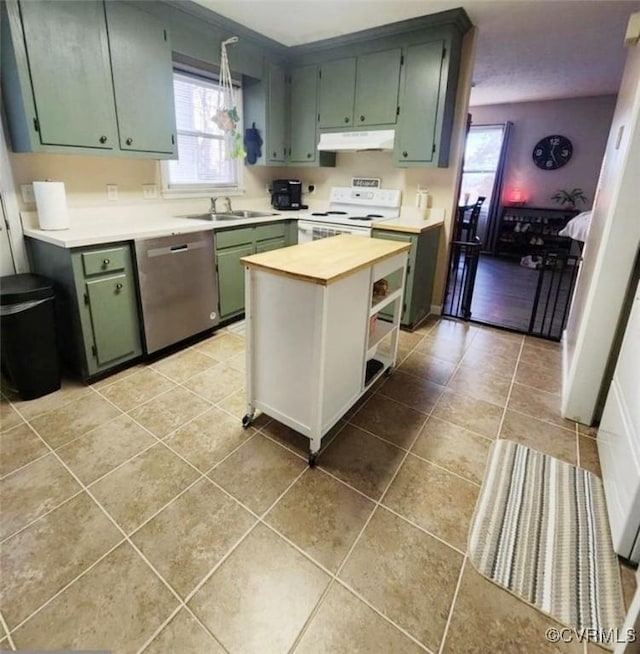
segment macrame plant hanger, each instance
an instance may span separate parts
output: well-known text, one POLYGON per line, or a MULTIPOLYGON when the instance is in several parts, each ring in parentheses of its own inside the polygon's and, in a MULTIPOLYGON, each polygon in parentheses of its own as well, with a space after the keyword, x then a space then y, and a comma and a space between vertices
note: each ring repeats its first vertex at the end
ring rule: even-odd
POLYGON ((227 151, 231 158, 240 158, 246 156, 243 145, 243 139, 237 127, 240 121, 235 101, 234 91, 227 53, 227 46, 238 42, 239 38, 235 36, 223 41, 221 45, 220 68, 220 92, 216 114, 212 118, 213 122, 224 132, 228 147, 227 151))

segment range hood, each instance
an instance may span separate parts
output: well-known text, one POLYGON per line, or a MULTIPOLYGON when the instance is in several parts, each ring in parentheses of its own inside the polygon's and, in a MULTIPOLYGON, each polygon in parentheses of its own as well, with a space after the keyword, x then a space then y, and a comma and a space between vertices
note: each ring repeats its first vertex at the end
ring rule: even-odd
POLYGON ((343 151, 382 150, 393 150, 395 133, 395 130, 370 130, 368 131, 336 132, 322 133, 318 144, 318 150, 334 152, 343 151))

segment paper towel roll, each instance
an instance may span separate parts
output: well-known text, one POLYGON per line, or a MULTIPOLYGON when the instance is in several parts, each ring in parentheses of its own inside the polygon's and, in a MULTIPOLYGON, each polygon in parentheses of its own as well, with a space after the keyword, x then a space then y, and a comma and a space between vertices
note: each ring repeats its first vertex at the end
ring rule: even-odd
POLYGON ((61 230, 69 228, 69 220, 64 183, 60 182, 40 181, 33 181, 33 188, 38 215, 39 225, 42 230, 61 230))

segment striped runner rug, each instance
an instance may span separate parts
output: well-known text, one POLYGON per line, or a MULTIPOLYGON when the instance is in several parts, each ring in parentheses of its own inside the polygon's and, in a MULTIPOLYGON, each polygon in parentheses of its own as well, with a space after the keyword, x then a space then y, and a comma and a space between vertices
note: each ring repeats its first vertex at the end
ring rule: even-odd
POLYGON ((570 628, 605 630, 621 628, 625 617, 617 558, 612 545, 602 481, 589 472, 509 440, 498 440, 493 444, 484 482, 476 507, 469 538, 469 557, 479 573, 570 628))

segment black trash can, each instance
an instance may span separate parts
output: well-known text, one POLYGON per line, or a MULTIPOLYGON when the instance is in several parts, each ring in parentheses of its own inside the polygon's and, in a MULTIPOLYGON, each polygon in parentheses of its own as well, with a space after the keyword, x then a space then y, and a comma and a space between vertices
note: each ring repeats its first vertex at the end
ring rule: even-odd
POLYGON ((52 281, 39 275, 27 273, 0 277, 0 317, 1 363, 3 373, 22 399, 29 400, 48 394, 60 388, 60 369, 57 345, 55 319, 55 293, 52 281))

